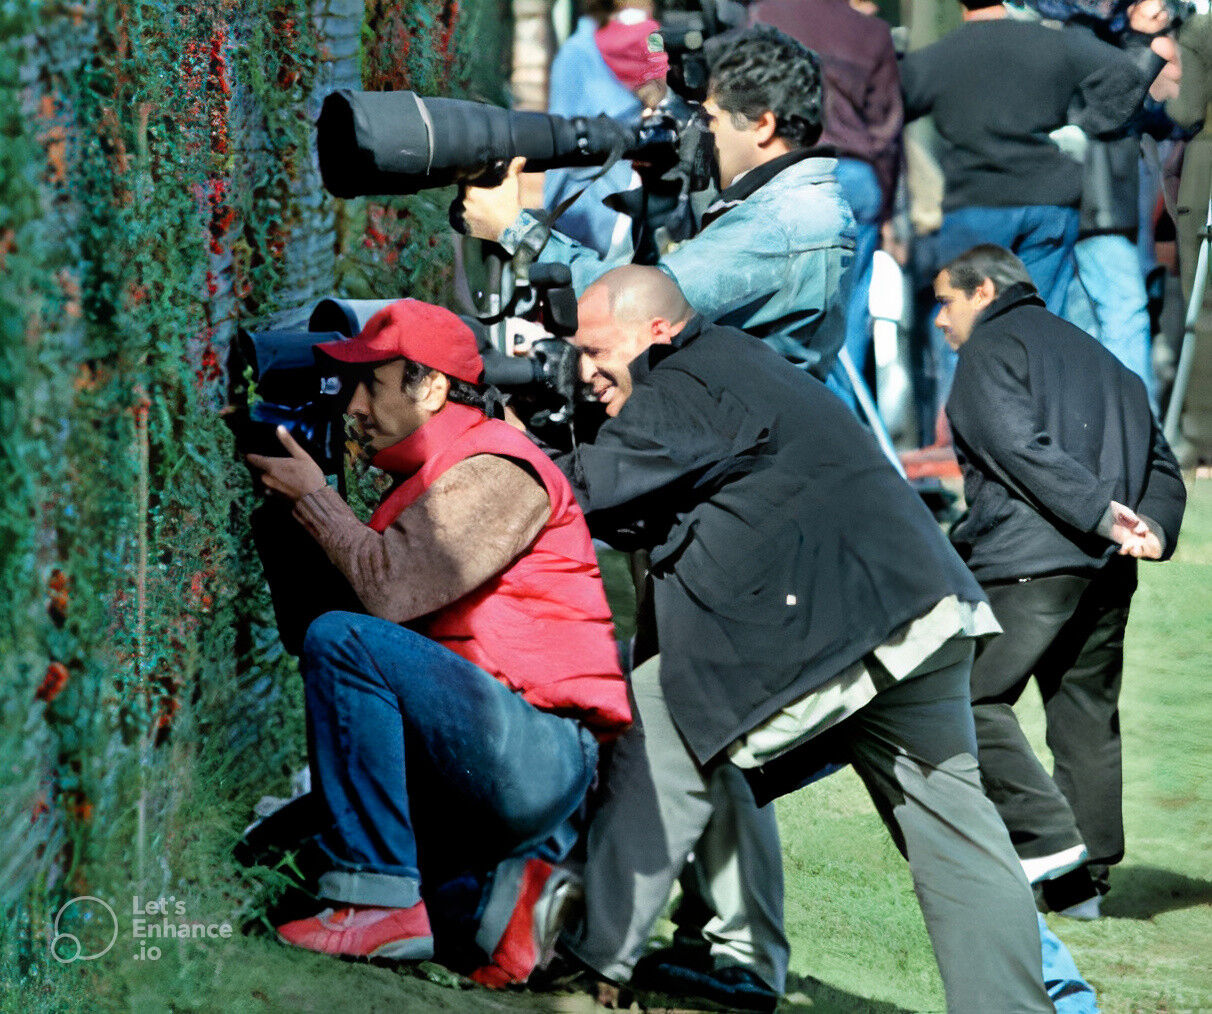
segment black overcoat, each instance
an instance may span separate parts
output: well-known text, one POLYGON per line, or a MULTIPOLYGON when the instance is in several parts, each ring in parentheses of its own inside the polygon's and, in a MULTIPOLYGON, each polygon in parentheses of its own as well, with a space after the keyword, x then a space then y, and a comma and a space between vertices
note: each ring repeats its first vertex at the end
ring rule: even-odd
POLYGON ((1097 572, 1119 548, 1098 530, 1111 500, 1122 503, 1155 521, 1165 534, 1165 558, 1175 550, 1187 498, 1181 471, 1152 413, 1144 383, 1089 334, 1049 312, 1031 285, 1008 286, 982 313, 961 349, 946 409, 963 475, 968 513, 953 529, 952 540, 979 580, 987 582, 1055 573, 1097 572))
POLYGON ((974 603, 984 595, 918 497, 884 458, 873 439, 834 393, 744 332, 705 323, 697 316, 667 345, 653 346, 632 364, 633 392, 618 416, 605 422, 594 441, 561 459, 595 535, 618 547, 650 550, 663 688, 675 722, 698 760, 704 763, 782 707, 833 677, 949 594, 974 603))

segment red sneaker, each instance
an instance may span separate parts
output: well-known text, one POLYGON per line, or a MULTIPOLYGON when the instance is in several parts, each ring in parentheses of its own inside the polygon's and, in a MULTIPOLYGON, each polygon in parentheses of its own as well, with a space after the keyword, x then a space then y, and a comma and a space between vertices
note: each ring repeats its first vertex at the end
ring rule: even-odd
POLYGON ((409 908, 394 908, 351 906, 338 909, 329 908, 310 918, 290 922, 278 927, 277 932, 280 939, 291 945, 323 953, 357 957, 403 960, 424 960, 432 957, 434 952, 432 932, 424 902, 419 902, 409 908))
MULTIPOLYGON (((491 962, 472 973, 472 980, 491 988, 501 988, 506 985, 525 983, 535 969, 545 966, 551 959, 557 938, 573 904, 581 895, 579 882, 570 872, 539 859, 528 859, 516 879, 516 890, 512 913, 491 954, 491 962)), ((497 886, 510 879, 505 873, 510 862, 499 868, 497 886)), ((486 918, 493 906, 491 902, 486 918)))

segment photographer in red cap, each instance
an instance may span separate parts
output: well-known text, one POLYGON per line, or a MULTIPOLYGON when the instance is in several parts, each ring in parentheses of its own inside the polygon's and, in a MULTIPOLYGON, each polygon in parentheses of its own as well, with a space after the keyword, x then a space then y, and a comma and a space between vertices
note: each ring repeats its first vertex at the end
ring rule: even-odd
POLYGON ((475 976, 490 985, 525 980, 552 939, 570 882, 551 866, 570 848, 583 800, 596 772, 598 742, 615 736, 631 719, 618 662, 611 620, 589 534, 566 478, 525 436, 502 421, 485 418, 478 388, 482 365, 471 330, 448 310, 407 298, 379 311, 356 338, 317 346, 356 386, 349 406, 374 452, 372 462, 396 480, 366 525, 325 481, 320 468, 283 428, 278 431, 287 457, 247 456, 267 490, 293 504, 292 515, 341 574, 363 612, 327 611, 309 624, 302 648, 311 774, 326 824, 319 843, 331 865, 320 881, 320 895, 331 904, 318 915, 279 926, 279 937, 296 946, 337 955, 414 960, 432 956, 435 936, 426 907, 441 886, 491 872, 474 942, 488 960, 475 976))

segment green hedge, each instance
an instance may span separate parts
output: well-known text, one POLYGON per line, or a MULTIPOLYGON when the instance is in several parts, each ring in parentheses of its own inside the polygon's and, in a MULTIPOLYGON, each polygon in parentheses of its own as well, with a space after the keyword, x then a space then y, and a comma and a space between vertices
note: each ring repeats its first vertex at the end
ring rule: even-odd
POLYGON ((200 883, 257 793, 280 790, 305 758, 297 678, 276 640, 261 576, 246 534, 252 492, 223 420, 226 350, 236 326, 284 318, 326 293, 447 296, 450 277, 444 194, 381 204, 333 201, 315 186, 311 123, 324 84, 360 72, 365 85, 492 98, 501 76, 501 54, 508 5, 486 2, 461 12, 455 0, 355 1, 251 0, 178 5, 140 0, 67 4, 42 0, 0 1, 0 589, 0 1009, 94 1007, 98 984, 79 961, 69 982, 48 955, 47 935, 60 904, 76 895, 153 897, 200 883), (341 31, 356 41, 351 53, 335 53, 341 31))

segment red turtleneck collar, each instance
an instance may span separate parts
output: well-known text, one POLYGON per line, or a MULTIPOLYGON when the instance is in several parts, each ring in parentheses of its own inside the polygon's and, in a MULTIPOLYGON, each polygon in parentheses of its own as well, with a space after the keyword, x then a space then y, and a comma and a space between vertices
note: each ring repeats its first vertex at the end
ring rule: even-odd
POLYGON ((402 478, 408 478, 417 472, 423 464, 486 418, 482 412, 469 406, 448 401, 445 406, 406 438, 376 453, 370 462, 376 467, 402 478))

